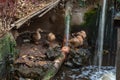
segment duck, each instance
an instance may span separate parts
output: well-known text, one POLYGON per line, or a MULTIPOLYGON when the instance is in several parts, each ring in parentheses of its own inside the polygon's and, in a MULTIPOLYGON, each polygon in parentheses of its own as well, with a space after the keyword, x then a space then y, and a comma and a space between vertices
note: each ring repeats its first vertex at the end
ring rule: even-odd
POLYGON ((54 33, 50 32, 48 35, 48 40, 50 43, 51 46, 52 44, 52 42, 55 41, 56 37, 54 33))
POLYGON ((83 38, 80 36, 76 36, 78 37, 75 37, 69 40, 69 42, 72 46, 73 45, 74 48, 76 48, 82 45, 83 45, 83 38))
POLYGON ((84 41, 82 36, 77 36, 78 41, 79 39, 79 44, 82 45, 83 45, 83 43, 84 41))
POLYGON ((53 34, 52 32, 48 34, 48 39, 50 42, 55 40, 56 38, 55 34, 53 34))
POLYGON ((82 36, 83 40, 84 39, 87 37, 86 32, 82 30, 83 31, 78 32, 77 34, 78 36, 82 36))
POLYGON ((70 38, 69 43, 72 45, 70 46, 74 46, 74 48, 79 46, 79 41, 76 37, 71 39, 70 38))
POLYGON ((44 31, 40 28, 39 28, 35 31, 37 32, 32 33, 32 40, 35 44, 39 44, 39 40, 41 39, 41 34, 39 33, 44 31))

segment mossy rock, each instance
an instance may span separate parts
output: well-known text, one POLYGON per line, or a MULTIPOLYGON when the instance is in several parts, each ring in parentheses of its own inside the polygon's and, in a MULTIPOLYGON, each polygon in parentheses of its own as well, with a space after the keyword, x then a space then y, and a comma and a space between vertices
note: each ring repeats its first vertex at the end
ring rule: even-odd
POLYGON ((0 39, 0 60, 2 60, 4 56, 8 54, 12 54, 12 56, 15 52, 15 49, 16 43, 11 33, 8 33, 1 38, 0 39))
POLYGON ((84 17, 84 21, 85 21, 82 25, 82 26, 87 27, 87 26, 91 27, 96 25, 97 14, 97 10, 98 9, 94 8, 89 10, 85 13, 84 17))
POLYGON ((100 9, 98 8, 94 8, 89 10, 85 13, 84 18, 84 23, 81 25, 83 28, 84 29, 87 31, 87 36, 89 37, 87 37, 89 41, 88 43, 91 45, 95 44, 95 42, 97 38, 98 32, 99 23, 99 19, 100 15, 99 17, 100 13, 100 9))
POLYGON ((16 43, 11 33, 9 32, 7 33, 2 37, 0 39, 0 80, 13 80, 12 77, 9 76, 13 75, 11 73, 13 70, 13 64, 12 66, 14 57, 16 50, 15 49, 16 43))

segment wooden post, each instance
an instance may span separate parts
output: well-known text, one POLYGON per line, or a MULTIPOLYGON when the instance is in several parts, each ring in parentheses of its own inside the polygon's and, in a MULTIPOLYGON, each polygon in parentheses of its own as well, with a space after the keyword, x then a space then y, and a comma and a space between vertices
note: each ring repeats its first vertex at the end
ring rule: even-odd
POLYGON ((117 49, 116 62, 117 60, 116 69, 116 80, 120 80, 120 28, 118 28, 117 31, 117 49))

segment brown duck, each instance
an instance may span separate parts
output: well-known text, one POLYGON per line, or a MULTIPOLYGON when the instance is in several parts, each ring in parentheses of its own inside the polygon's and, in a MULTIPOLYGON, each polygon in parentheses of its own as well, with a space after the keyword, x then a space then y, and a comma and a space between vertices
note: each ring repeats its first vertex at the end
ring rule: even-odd
POLYGON ((74 46, 74 48, 76 48, 82 45, 83 45, 83 38, 81 36, 77 36, 77 37, 70 39, 69 41, 72 46, 74 46))
POLYGON ((56 37, 55 34, 53 34, 52 32, 48 34, 48 39, 50 43, 51 46, 52 44, 52 42, 55 41, 56 37))
POLYGON ((48 36, 48 40, 51 42, 55 40, 56 39, 55 34, 51 33, 49 33, 48 36))
POLYGON ((82 30, 83 31, 78 32, 77 34, 78 36, 82 36, 83 40, 84 39, 87 37, 86 32, 82 30))
POLYGON ((37 32, 32 33, 32 39, 35 44, 39 44, 39 40, 41 39, 41 34, 39 33, 44 31, 43 30, 39 28, 35 31, 37 32))

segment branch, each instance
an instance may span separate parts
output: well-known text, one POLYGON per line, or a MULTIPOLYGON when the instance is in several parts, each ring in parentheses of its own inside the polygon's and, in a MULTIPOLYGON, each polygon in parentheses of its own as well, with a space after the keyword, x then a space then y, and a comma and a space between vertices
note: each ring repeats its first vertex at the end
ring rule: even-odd
POLYGON ((61 0, 58 0, 54 2, 53 1, 47 5, 47 6, 42 9, 37 10, 33 12, 25 17, 20 19, 17 21, 16 21, 12 24, 11 25, 12 27, 11 28, 15 27, 16 26, 18 28, 21 26, 30 19, 35 16, 39 14, 41 14, 39 16, 41 17, 50 10, 57 5, 60 1, 61 0))

